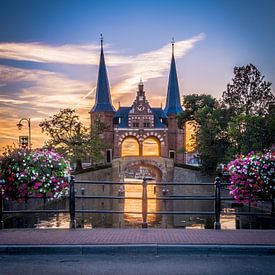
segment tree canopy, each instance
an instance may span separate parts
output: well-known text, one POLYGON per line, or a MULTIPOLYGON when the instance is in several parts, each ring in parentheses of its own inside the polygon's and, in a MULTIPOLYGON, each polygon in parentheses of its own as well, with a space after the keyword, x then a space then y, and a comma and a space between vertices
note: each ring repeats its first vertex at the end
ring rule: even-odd
POLYGON ((84 126, 79 117, 75 112, 75 110, 69 109, 62 109, 59 113, 49 117, 49 118, 42 121, 39 125, 42 129, 42 132, 45 132, 50 138, 47 143, 48 146, 52 146, 61 149, 63 153, 67 155, 72 161, 76 162, 76 170, 82 170, 82 164, 81 160, 88 157, 92 159, 99 159, 101 156, 101 151, 104 147, 103 142, 100 140, 99 135, 106 127, 104 124, 98 121, 92 130, 84 126))
POLYGON ((193 140, 196 144, 196 149, 201 159, 202 165, 202 170, 209 174, 214 173, 218 163, 226 162, 233 158, 237 154, 246 154, 251 151, 261 151, 269 148, 275 144, 275 117, 271 107, 273 106, 275 99, 271 91, 271 83, 265 81, 264 78, 255 66, 251 64, 246 66, 234 68, 234 73, 233 84, 228 84, 227 89, 223 94, 221 100, 217 100, 210 95, 204 94, 199 95, 195 94, 184 96, 184 100, 185 112, 178 115, 178 119, 179 127, 181 127, 188 121, 195 121, 193 140))
POLYGON ((234 114, 257 115, 264 115, 268 113, 269 102, 274 101, 275 98, 271 91, 271 83, 264 80, 264 76, 262 76, 260 72, 252 63, 248 65, 234 68, 234 77, 232 80, 232 84, 228 83, 226 91, 223 92, 222 99, 222 103, 230 109, 234 114))

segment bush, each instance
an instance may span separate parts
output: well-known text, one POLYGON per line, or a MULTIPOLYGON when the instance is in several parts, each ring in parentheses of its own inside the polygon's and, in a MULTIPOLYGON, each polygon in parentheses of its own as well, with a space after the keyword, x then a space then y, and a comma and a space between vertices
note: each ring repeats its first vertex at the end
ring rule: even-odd
POLYGON ((4 197, 7 199, 20 201, 25 197, 32 195, 39 197, 47 196, 51 196, 54 198, 60 198, 60 197, 68 194, 69 186, 68 177, 70 172, 69 168, 69 164, 64 158, 64 157, 53 150, 43 149, 37 149, 34 151, 30 151, 19 149, 14 149, 8 151, 2 159, 0 171, 0 178, 4 183, 1 184, 4 191, 4 197))
POLYGON ((241 155, 237 158, 229 163, 227 166, 230 176, 230 185, 229 187, 231 196, 240 203, 254 202, 261 199, 269 197, 275 190, 274 182, 273 182, 275 170, 275 150, 271 151, 268 151, 264 153, 257 153, 252 152, 245 156, 241 155))

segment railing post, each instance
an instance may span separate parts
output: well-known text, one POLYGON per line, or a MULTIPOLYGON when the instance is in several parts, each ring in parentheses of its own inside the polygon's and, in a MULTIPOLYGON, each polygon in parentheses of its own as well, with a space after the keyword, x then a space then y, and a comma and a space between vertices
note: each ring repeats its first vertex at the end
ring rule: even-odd
POLYGON ((71 176, 70 187, 69 207, 70 209, 70 227, 71 229, 75 229, 76 227, 75 210, 75 194, 74 181, 75 181, 73 176, 71 176))
POLYGON ((2 189, 1 182, 0 185, 0 230, 4 228, 3 213, 3 200, 2 191, 3 193, 2 189))
POLYGON ((216 177, 215 180, 215 216, 214 229, 216 230, 220 230, 221 228, 220 220, 221 208, 221 181, 219 177, 216 177))
POLYGON ((143 185, 142 198, 142 217, 143 219, 142 228, 146 228, 148 227, 147 220, 147 183, 146 178, 143 178, 142 187, 143 185))

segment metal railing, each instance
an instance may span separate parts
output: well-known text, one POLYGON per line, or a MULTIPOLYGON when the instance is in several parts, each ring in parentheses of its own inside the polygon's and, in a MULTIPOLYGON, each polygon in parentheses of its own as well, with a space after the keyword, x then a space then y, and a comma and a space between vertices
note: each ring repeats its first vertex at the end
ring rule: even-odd
MULTIPOLYGON (((45 213, 49 214, 54 213, 69 213, 70 217, 70 228, 74 230, 77 226, 76 217, 76 213, 80 213, 123 214, 142 214, 142 228, 147 228, 148 226, 147 216, 151 214, 160 215, 177 215, 200 216, 214 216, 214 229, 218 230, 221 229, 221 224, 220 220, 222 213, 223 215, 250 216, 275 216, 275 209, 274 204, 275 200, 273 195, 271 199, 265 201, 272 201, 272 206, 270 212, 259 213, 251 212, 251 204, 248 205, 250 211, 246 212, 222 212, 222 201, 235 201, 231 197, 221 197, 221 190, 227 187, 228 183, 222 183, 220 178, 216 176, 214 183, 195 183, 151 182, 144 178, 142 182, 142 197, 125 197, 124 190, 118 190, 118 196, 105 196, 85 195, 83 188, 80 195, 76 195, 75 184, 110 185, 140 185, 140 182, 123 182, 101 181, 90 181, 80 180, 75 181, 74 177, 71 176, 69 196, 69 209, 45 209, 46 201, 49 197, 43 196, 43 209, 25 210, 3 210, 3 204, 2 189, 0 193, 0 229, 4 228, 4 215, 17 214, 24 214, 45 213), (76 209, 76 199, 105 199, 116 200, 129 199, 142 200, 142 211, 127 211, 95 209, 76 209), (214 201, 214 211, 168 211, 166 205, 167 201, 188 201, 186 200, 205 201, 214 201), (189 196, 169 195, 167 187, 170 186, 211 186, 215 189, 214 196, 204 196, 200 195, 194 196, 189 196), (163 211, 148 211, 148 200, 162 200, 165 206, 163 211), (147 192, 147 185, 162 186, 162 196, 148 197, 147 192)), ((37 199, 37 197, 24 197, 26 204, 29 199, 37 199)))

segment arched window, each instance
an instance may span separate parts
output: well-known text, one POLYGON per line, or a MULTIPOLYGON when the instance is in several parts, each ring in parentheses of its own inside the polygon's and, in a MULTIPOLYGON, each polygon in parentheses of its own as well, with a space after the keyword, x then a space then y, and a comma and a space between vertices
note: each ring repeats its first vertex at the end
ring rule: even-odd
POLYGON ((160 141, 155 137, 148 137, 143 141, 142 154, 144 156, 160 156, 160 141))
POLYGON ((134 137, 127 137, 123 140, 122 144, 121 153, 121 157, 130 156, 139 156, 139 145, 138 140, 134 137))

